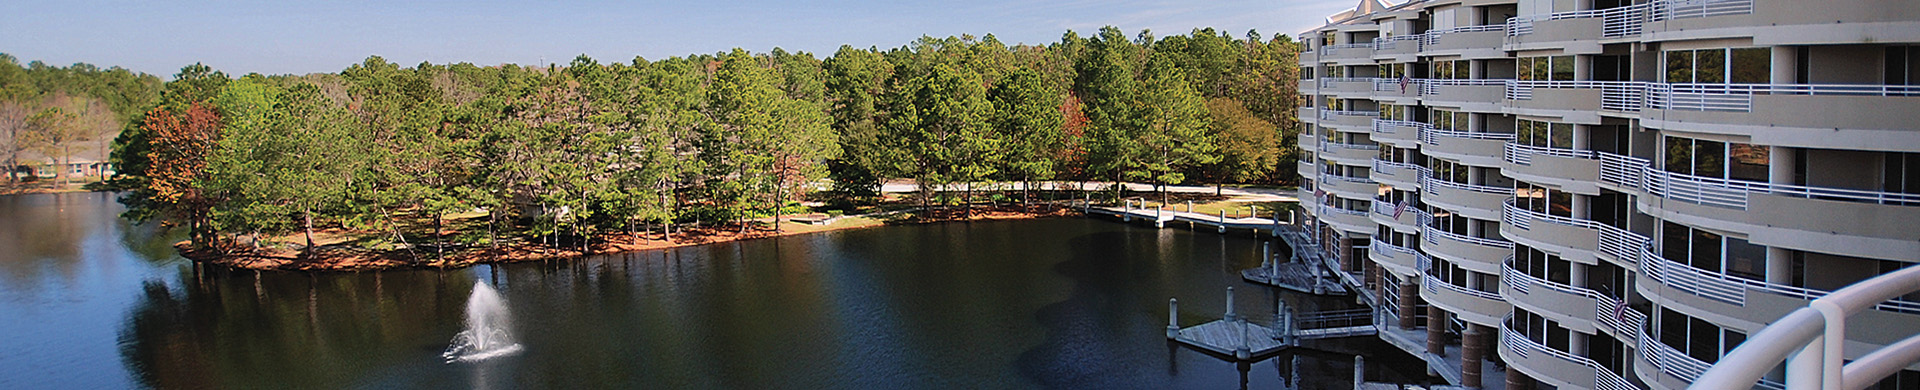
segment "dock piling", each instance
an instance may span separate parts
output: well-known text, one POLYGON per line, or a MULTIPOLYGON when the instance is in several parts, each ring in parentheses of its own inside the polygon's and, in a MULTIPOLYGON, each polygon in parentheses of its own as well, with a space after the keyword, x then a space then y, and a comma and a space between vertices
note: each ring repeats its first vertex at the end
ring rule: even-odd
POLYGON ((1235 308, 1234 301, 1234 288, 1230 285, 1227 289, 1225 319, 1228 321, 1234 321, 1238 319, 1235 308))
POLYGON ((1178 314, 1177 298, 1169 298, 1169 320, 1167 328, 1167 336, 1169 339, 1173 339, 1177 337, 1179 332, 1178 321, 1178 314))

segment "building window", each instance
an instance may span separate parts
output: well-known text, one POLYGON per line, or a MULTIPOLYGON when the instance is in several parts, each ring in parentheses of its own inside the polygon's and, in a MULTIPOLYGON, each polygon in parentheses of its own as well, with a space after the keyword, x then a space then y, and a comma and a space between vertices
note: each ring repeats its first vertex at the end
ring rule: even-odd
POLYGON ((1444 61, 1430 61, 1430 77, 1436 79, 1470 79, 1470 60, 1448 60, 1444 61))
POLYGON ((1571 273, 1572 263, 1557 256, 1522 244, 1516 244, 1512 266, 1514 270, 1542 280, 1546 280, 1564 285, 1572 286, 1571 273))
POLYGON ((1460 184, 1470 184, 1470 166, 1451 161, 1435 158, 1437 159, 1430 159, 1432 174, 1435 179, 1447 181, 1460 184))
POLYGON ((1769 181, 1770 147, 1761 145, 1734 143, 1666 136, 1665 170, 1674 173, 1704 177, 1762 182, 1769 181))
POLYGON ((1897 193, 1920 194, 1920 153, 1889 152, 1884 154, 1883 191, 1897 193))
POLYGON ((1656 332, 1661 343, 1697 360, 1711 364, 1717 362, 1719 358, 1745 341, 1746 333, 1735 330, 1726 329, 1710 322, 1685 315, 1663 307, 1656 312, 1657 319, 1653 322, 1658 328, 1656 332))
POLYGON ((1673 50, 1664 52, 1666 60, 1666 81, 1670 83, 1686 83, 1719 84, 1723 83, 1756 84, 1768 83, 1771 75, 1771 51, 1767 48, 1733 48, 1727 49, 1673 50))
POLYGON ((1885 49, 1885 62, 1884 83, 1888 85, 1920 85, 1920 46, 1892 46, 1885 49))
POLYGON ((1388 120, 1404 120, 1404 115, 1407 111, 1406 107, 1401 105, 1386 103, 1379 104, 1378 112, 1381 119, 1388 120))
POLYGON ((1521 80, 1554 81, 1571 81, 1575 80, 1574 64, 1575 56, 1552 56, 1550 57, 1524 57, 1516 59, 1517 67, 1517 77, 1521 80))
POLYGON ((1573 208, 1571 202, 1573 194, 1565 191, 1524 182, 1516 181, 1514 184, 1515 206, 1524 209, 1539 213, 1571 218, 1573 208))
POLYGON ((1439 129, 1454 131, 1470 131, 1469 113, 1435 109, 1430 109, 1429 116, 1432 125, 1439 129))
POLYGON ((1664 258, 1710 273, 1720 274, 1764 282, 1766 278, 1766 247, 1754 244, 1742 238, 1728 237, 1702 229, 1695 228, 1671 222, 1662 222, 1661 227, 1661 253, 1664 258))
POLYGON ((1573 149, 1574 131, 1574 125, 1565 123, 1554 123, 1521 119, 1517 119, 1517 131, 1518 143, 1533 146, 1566 149, 1573 149))

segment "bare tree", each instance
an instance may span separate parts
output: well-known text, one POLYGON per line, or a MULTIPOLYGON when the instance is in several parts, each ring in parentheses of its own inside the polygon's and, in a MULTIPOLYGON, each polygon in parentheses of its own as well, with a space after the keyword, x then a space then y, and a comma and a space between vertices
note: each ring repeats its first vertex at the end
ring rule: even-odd
POLYGON ((17 168, 19 164, 19 152, 26 150, 27 146, 22 137, 29 111, 27 105, 23 102, 15 100, 0 101, 0 136, 4 136, 4 139, 0 139, 0 151, 5 151, 7 160, 5 167, 9 185, 19 181, 17 168))

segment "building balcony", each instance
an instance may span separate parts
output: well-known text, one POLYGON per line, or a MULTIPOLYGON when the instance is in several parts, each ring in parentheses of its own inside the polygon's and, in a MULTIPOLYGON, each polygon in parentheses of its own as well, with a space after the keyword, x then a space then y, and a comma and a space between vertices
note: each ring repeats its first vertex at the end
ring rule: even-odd
POLYGON ((1601 41, 1636 37, 1640 34, 1648 5, 1643 4, 1599 10, 1572 11, 1508 18, 1505 50, 1514 51, 1561 48, 1567 54, 1597 54, 1601 52, 1601 41))
POLYGON ((1503 283, 1502 294, 1510 303, 1555 320, 1564 327, 1591 334, 1609 333, 1626 342, 1633 342, 1646 319, 1646 315, 1632 308, 1620 308, 1621 301, 1593 290, 1538 278, 1516 270, 1509 264, 1503 266, 1503 283))
POLYGON ((1513 250, 1513 243, 1504 240, 1474 237, 1450 232, 1423 225, 1421 237, 1425 242, 1421 249, 1429 255, 1450 261, 1460 267, 1476 272, 1499 275, 1505 259, 1511 257, 1513 250))
POLYGON ((1457 55, 1470 59, 1493 58, 1504 58, 1507 54, 1502 48, 1506 34, 1504 24, 1468 26, 1431 30, 1424 34, 1420 51, 1420 56, 1436 56, 1457 55))
POLYGON ((1500 133, 1461 131, 1428 127, 1420 132, 1423 154, 1446 158, 1470 165, 1492 167, 1500 165, 1506 142, 1516 139, 1516 135, 1509 133, 1500 133))
POLYGON ((1377 227, 1368 216, 1366 211, 1349 210, 1325 205, 1319 205, 1317 216, 1323 222, 1333 227, 1350 233, 1371 234, 1377 232, 1377 227))
POLYGON ((1599 182, 1600 162, 1595 152, 1588 150, 1542 147, 1510 142, 1504 145, 1503 162, 1500 172, 1506 176, 1527 182, 1551 185, 1573 193, 1592 195, 1599 194, 1599 188, 1595 183, 1599 182))
POLYGON ((1412 62, 1416 61, 1421 49, 1421 43, 1424 39, 1424 35, 1420 34, 1405 35, 1377 38, 1373 40, 1374 50, 1372 59, 1393 62, 1412 62))
POLYGON ((1401 231, 1408 232, 1418 232, 1424 221, 1423 211, 1419 210, 1413 205, 1407 205, 1401 208, 1401 205, 1374 199, 1371 204, 1371 218, 1377 223, 1392 226, 1401 231))
POLYGON ((1318 188, 1346 198, 1361 199, 1368 199, 1377 195, 1379 185, 1366 178, 1360 178, 1323 174, 1318 176, 1318 188))
POLYGON ((1379 78, 1374 80, 1371 91, 1371 100, 1382 101, 1403 105, 1414 105, 1419 104, 1419 99, 1422 95, 1424 79, 1403 79, 1379 78))
POLYGON ((1646 126, 1662 129, 1727 132, 1726 126, 1737 126, 1750 135, 1781 131, 1814 131, 1833 132, 1838 128, 1839 134, 1895 131, 1906 132, 1914 129, 1914 123, 1920 123, 1920 102, 1920 86, 1885 85, 1790 84, 1652 84, 1647 86, 1645 107, 1640 115, 1646 126))
POLYGON ((1313 162, 1307 159, 1296 160, 1296 174, 1297 174, 1304 178, 1311 178, 1316 176, 1318 172, 1315 168, 1313 162))
MULTIPOLYGON (((1658 304, 1696 317, 1716 318, 1715 322, 1750 334, 1815 299, 1824 296, 1830 292, 1709 272, 1667 259, 1650 251, 1643 251, 1636 286, 1641 294, 1658 304)), ((1920 302, 1890 300, 1851 316, 1847 322, 1846 334, 1849 342, 1880 346, 1890 345, 1920 332, 1920 302)), ((1807 264, 1808 269, 1814 269, 1820 264, 1807 264)))
POLYGON ((1370 65, 1374 63, 1372 59, 1374 49, 1372 42, 1362 43, 1331 45, 1324 46, 1318 50, 1319 54, 1318 61, 1325 63, 1329 62, 1341 65, 1370 65))
POLYGON ((1422 122, 1393 120, 1374 118, 1370 138, 1376 142, 1392 145, 1404 148, 1415 148, 1419 147, 1420 133, 1424 128, 1432 127, 1422 122))
POLYGON ((1423 79, 1421 94, 1425 103, 1433 105, 1460 107, 1469 111, 1482 112, 1500 112, 1500 106, 1504 100, 1507 80, 1491 79, 1423 79))
POLYGON ((1379 117, 1379 113, 1375 111, 1350 111, 1320 110, 1318 124, 1322 126, 1337 128, 1344 131, 1361 132, 1371 131, 1372 119, 1379 117))
MULTIPOLYGON (((1639 338, 1634 360, 1635 374, 1651 389, 1679 390, 1689 388, 1711 365, 1666 345, 1642 333, 1639 338)), ((1753 387, 1757 389, 1782 390, 1786 387, 1782 383, 1763 379, 1753 387)))
POLYGON ((1599 113, 1612 113, 1624 115, 1641 111, 1647 83, 1630 81, 1554 81, 1516 80, 1510 82, 1505 90, 1506 103, 1514 113, 1545 116, 1558 116, 1570 122, 1586 124, 1599 124, 1599 113))
POLYGON ((1528 376, 1559 388, 1618 390, 1638 390, 1628 380, 1592 359, 1557 350, 1532 340, 1502 323, 1498 354, 1513 368, 1525 372, 1528 376))
POLYGON ((1373 162, 1370 179, 1375 182, 1392 186, 1396 188, 1417 190, 1419 188, 1420 178, 1431 175, 1425 172, 1427 168, 1411 164, 1376 159, 1373 162))
POLYGON ((1371 160, 1379 154, 1379 146, 1370 144, 1353 144, 1333 142, 1321 142, 1318 146, 1318 156, 1323 159, 1330 160, 1346 165, 1368 166, 1371 160))
POLYGON ((1501 232, 1507 239, 1558 254, 1567 260, 1591 264, 1597 260, 1595 253, 1599 248, 1600 227, 1604 224, 1589 220, 1548 214, 1515 206, 1511 200, 1503 204, 1501 232))
POLYGON ((1511 306, 1497 293, 1477 290, 1440 281, 1436 278, 1422 274, 1421 298, 1431 304, 1454 314, 1463 321, 1488 326, 1498 326, 1511 311, 1511 306))
POLYGON ((1501 207, 1512 195, 1512 189, 1480 185, 1455 183, 1450 181, 1436 179, 1429 176, 1422 179, 1421 186, 1423 201, 1475 219, 1492 220, 1501 220, 1501 207))
POLYGON ((1643 208, 1663 219, 1678 220, 1699 226, 1747 233, 1755 243, 1851 256, 1920 261, 1920 230, 1911 229, 1912 221, 1920 220, 1920 194, 1914 194, 1781 184, 1677 174, 1653 168, 1645 160, 1602 153, 1599 184, 1607 186, 1638 190, 1643 208))
POLYGON ((1318 117, 1318 109, 1314 107, 1299 107, 1298 110, 1297 117, 1303 124, 1310 125, 1315 124, 1318 117))
POLYGON ((1311 95, 1318 94, 1319 81, 1315 78, 1300 78, 1296 81, 1297 85, 1297 92, 1301 94, 1306 94, 1311 95))
POLYGON ((1759 37, 1800 32, 1794 28, 1818 24, 1823 29, 1835 29, 1829 33, 1814 37, 1806 44, 1872 42, 1885 33, 1876 30, 1912 28, 1913 22, 1920 19, 1920 6, 1905 0, 1849 0, 1820 2, 1817 6, 1790 0, 1692 0, 1692 1, 1659 1, 1648 9, 1644 33, 1647 41, 1733 37, 1759 37))
POLYGON ((1377 264, 1403 277, 1418 275, 1417 269, 1419 253, 1411 248, 1392 245, 1374 238, 1371 242, 1369 253, 1370 258, 1377 264))
POLYGON ((1375 78, 1340 78, 1324 77, 1319 79, 1318 92, 1325 95, 1332 95, 1347 98, 1371 98, 1375 78))

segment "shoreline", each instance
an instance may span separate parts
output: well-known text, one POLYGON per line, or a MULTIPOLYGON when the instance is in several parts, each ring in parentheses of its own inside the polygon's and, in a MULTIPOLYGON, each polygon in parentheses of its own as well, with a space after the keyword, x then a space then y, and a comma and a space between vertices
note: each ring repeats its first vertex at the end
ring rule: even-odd
POLYGON ((596 237, 597 242, 587 250, 555 248, 522 242, 494 247, 464 249, 447 253, 445 259, 428 259, 434 255, 430 250, 410 249, 381 250, 328 248, 317 250, 313 259, 300 259, 298 251, 283 249, 228 248, 224 251, 211 249, 193 249, 184 241, 173 245, 179 255, 197 263, 241 270, 313 272, 353 272, 416 269, 455 269, 479 265, 574 259, 583 257, 802 235, 834 231, 914 224, 931 224, 999 220, 1023 220, 1064 217, 1079 214, 1079 209, 1047 205, 1045 210, 1029 212, 1002 208, 977 208, 971 218, 952 217, 920 220, 921 214, 915 214, 914 218, 896 222, 867 219, 841 225, 810 225, 794 222, 783 223, 782 232, 754 229, 741 234, 736 226, 704 227, 677 232, 672 242, 653 237, 633 239, 625 234, 604 234, 596 237))

